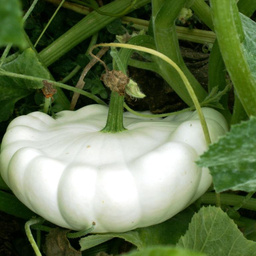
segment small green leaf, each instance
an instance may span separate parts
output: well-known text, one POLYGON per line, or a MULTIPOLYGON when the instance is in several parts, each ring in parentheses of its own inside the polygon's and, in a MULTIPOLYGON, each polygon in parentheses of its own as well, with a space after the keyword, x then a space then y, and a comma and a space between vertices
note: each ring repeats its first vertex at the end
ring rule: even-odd
POLYGON ((126 254, 121 254, 124 256, 203 256, 204 254, 199 253, 186 250, 179 248, 175 248, 168 246, 158 246, 156 247, 152 247, 146 248, 140 251, 136 251, 126 254))
POLYGON ((220 208, 209 206, 211 207, 204 207, 197 213, 193 217, 188 230, 184 236, 180 239, 177 245, 186 249, 192 249, 195 251, 202 252, 209 256, 225 256, 229 255, 236 256, 251 256, 256 255, 256 243, 252 241, 247 240, 240 231, 237 227, 235 223, 229 218, 227 214, 223 212, 220 208))
POLYGON ((140 91, 140 89, 137 83, 131 79, 130 79, 128 84, 126 85, 125 90, 126 94, 127 94, 132 97, 137 98, 142 98, 146 97, 146 95, 140 91))
POLYGON ((134 245, 140 250, 148 246, 166 244, 176 244, 181 235, 183 235, 186 231, 189 223, 194 213, 191 206, 187 209, 176 215, 172 218, 160 224, 148 227, 136 229, 136 230, 123 233, 113 233, 92 235, 82 238, 80 241, 81 250, 85 250, 98 245, 107 241, 114 238, 120 238, 134 245))
POLYGON ((256 128, 256 117, 252 117, 251 120, 242 123, 238 125, 234 125, 229 133, 227 133, 225 137, 221 138, 217 143, 210 146, 208 151, 201 156, 198 162, 199 166, 209 167, 210 170, 213 177, 213 181, 214 187, 217 192, 221 192, 228 189, 235 190, 242 190, 247 192, 251 192, 256 190, 256 140, 255 134, 256 128))
POLYGON ((26 43, 26 42, 23 31, 22 13, 21 8, 20 2, 17 0, 0 0, 0 28, 1 26, 0 33, 0 47, 9 44, 14 44, 20 47, 25 47, 26 43))
MULTIPOLYGON (((4 71, 3 71, 0 77, 0 122, 8 119, 12 113, 16 102, 32 93, 36 89, 43 88, 43 84, 40 82, 17 78, 5 76, 3 75, 4 71)), ((4 65, 3 66, 3 70, 10 72, 26 75, 48 79, 50 78, 49 72, 42 65, 38 60, 33 50, 29 48, 26 50, 14 60, 4 65)))

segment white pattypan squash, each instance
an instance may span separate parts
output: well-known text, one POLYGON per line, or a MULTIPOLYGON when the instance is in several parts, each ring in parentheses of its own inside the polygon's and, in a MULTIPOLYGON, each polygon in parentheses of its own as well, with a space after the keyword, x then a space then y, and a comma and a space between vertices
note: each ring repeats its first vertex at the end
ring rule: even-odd
MULTIPOLYGON (((207 148, 200 122, 196 112, 189 112, 165 118, 148 119, 137 117, 129 113, 124 113, 124 124, 127 130, 117 133, 100 132, 106 123, 108 108, 100 105, 91 105, 76 111, 61 111, 55 119, 41 112, 35 112, 14 119, 9 126, 2 142, 0 161, 0 168, 2 177, 20 201, 33 211, 49 221, 59 226, 75 230, 82 230, 91 227, 94 221, 95 225, 94 232, 122 232, 163 222, 185 208, 203 194, 208 188, 212 181, 208 169, 200 168, 194 163, 207 148)), ((227 123, 221 114, 211 108, 203 108, 204 113, 212 141, 216 141, 218 137, 227 131, 227 123)))

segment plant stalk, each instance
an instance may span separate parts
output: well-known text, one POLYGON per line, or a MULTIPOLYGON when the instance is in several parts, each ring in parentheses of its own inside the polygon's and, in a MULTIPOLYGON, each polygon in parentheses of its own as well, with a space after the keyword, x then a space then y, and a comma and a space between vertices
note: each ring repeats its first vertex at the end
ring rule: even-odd
POLYGON ((36 41, 34 45, 34 47, 35 49, 37 45, 41 39, 47 29, 58 12, 59 10, 62 6, 65 1, 66 0, 62 0, 60 4, 59 5, 50 19, 44 28, 40 35, 36 41))
POLYGON ((106 103, 96 96, 83 90, 58 82, 50 80, 45 80, 45 79, 21 74, 10 72, 4 70, 0 70, 0 76, 6 76, 18 78, 28 80, 36 81, 42 83, 42 88, 43 86, 43 81, 44 81, 53 85, 54 86, 71 91, 78 93, 87 97, 93 100, 99 104, 106 105, 106 103))
MULTIPOLYGON (((237 206, 241 207, 240 208, 256 211, 256 199, 254 198, 247 199, 246 197, 238 195, 232 194, 227 194, 221 193, 220 196, 220 201, 222 205, 237 206)), ((216 204, 216 194, 211 192, 203 195, 200 199, 202 204, 216 204)))
POLYGON ((211 2, 213 17, 214 26, 218 41, 220 49, 224 62, 235 88, 237 94, 248 116, 256 115, 256 82, 253 76, 246 58, 244 52, 243 40, 244 36, 241 21, 239 17, 238 10, 235 1, 231 0, 212 0, 211 2))
MULTIPOLYGON (((57 60, 74 47, 103 28, 108 24, 115 20, 118 17, 105 16, 93 11, 84 18, 69 30, 61 36, 50 45, 39 53, 40 58, 44 62, 47 67, 57 60)), ((131 2, 130 0, 116 0, 98 9, 104 12, 111 12, 115 14, 122 13, 125 9, 128 12, 130 12, 145 5, 151 1, 149 0, 141 0, 134 4, 131 9, 128 8, 131 2)))
POLYGON ((145 47, 128 44, 114 43, 101 43, 103 44, 98 44, 93 47, 97 47, 99 46, 104 47, 119 47, 129 49, 131 49, 144 52, 151 54, 160 58, 164 61, 166 62, 174 68, 180 77, 183 82, 186 89, 187 89, 188 93, 190 96, 197 112, 199 116, 203 131, 207 145, 211 144, 211 140, 208 127, 201 108, 197 97, 196 96, 194 91, 187 78, 178 65, 165 55, 155 50, 148 48, 145 47))
POLYGON ((34 251, 36 256, 42 256, 42 255, 38 247, 38 246, 35 241, 30 228, 31 228, 32 225, 41 223, 42 221, 43 223, 43 219, 41 218, 34 218, 36 219, 32 219, 26 222, 25 227, 25 231, 28 239, 34 251))
POLYGON ((213 31, 214 29, 213 22, 211 16, 211 12, 210 8, 204 0, 195 0, 191 8, 193 9, 193 10, 200 19, 213 31))
MULTIPOLYGON (((177 34, 179 40, 183 40, 202 44, 213 43, 214 43, 216 37, 214 33, 215 32, 198 29, 192 29, 184 27, 178 26, 176 26, 176 30, 177 34)), ((139 30, 148 30, 149 25, 149 21, 137 18, 126 16, 125 16, 121 18, 121 19, 124 24, 128 24, 135 28, 139 30)), ((63 5, 64 9, 65 8, 84 15, 88 15, 90 12, 89 8, 73 3, 69 2, 65 2, 63 5)), ((60 4, 61 0, 45 0, 45 1, 58 5, 60 4)))
MULTIPOLYGON (((202 101, 206 96, 206 92, 195 78, 188 69, 185 64, 180 52, 178 39, 176 31, 175 22, 181 10, 184 6, 188 0, 152 0, 152 19, 154 35, 155 42, 157 51, 158 51, 169 57, 171 59, 181 68, 185 75, 188 79, 199 101, 202 101)), ((175 91, 184 102, 190 106, 192 106, 193 102, 187 90, 181 85, 182 81, 180 77, 174 69, 164 62, 162 60, 156 59, 156 61, 161 71, 161 74, 166 81, 175 91)))

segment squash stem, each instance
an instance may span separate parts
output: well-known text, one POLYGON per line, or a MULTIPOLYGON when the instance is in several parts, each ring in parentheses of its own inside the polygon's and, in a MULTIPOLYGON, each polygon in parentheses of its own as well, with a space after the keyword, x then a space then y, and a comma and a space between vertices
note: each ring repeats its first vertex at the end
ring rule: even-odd
POLYGON ((120 96, 118 93, 113 91, 111 94, 109 109, 107 121, 106 125, 102 130, 102 132, 110 133, 114 133, 121 132, 125 130, 123 123, 123 112, 124 96, 120 96))
POLYGON ((151 54, 160 58, 166 62, 173 67, 177 71, 181 78, 184 83, 185 88, 187 89, 192 100, 196 110, 197 110, 201 123, 205 138, 207 145, 211 144, 211 140, 208 127, 201 108, 197 97, 196 96, 194 91, 187 78, 178 65, 165 55, 159 52, 149 48, 145 47, 128 44, 116 43, 102 43, 94 46, 93 48, 100 47, 98 46, 105 47, 118 47, 140 51, 142 51, 151 54))
POLYGON ((41 218, 34 218, 26 222, 25 227, 25 232, 30 243, 34 251, 36 256, 42 256, 42 255, 38 247, 38 246, 35 241, 30 228, 33 225, 38 224, 43 222, 44 220, 41 218))

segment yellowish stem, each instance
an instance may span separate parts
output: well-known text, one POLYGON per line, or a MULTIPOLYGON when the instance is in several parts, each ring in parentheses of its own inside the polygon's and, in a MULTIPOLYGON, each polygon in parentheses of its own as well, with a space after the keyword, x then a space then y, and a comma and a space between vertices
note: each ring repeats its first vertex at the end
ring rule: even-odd
POLYGON ((101 43, 103 44, 98 44, 92 47, 91 51, 96 48, 99 47, 117 47, 122 48, 131 49, 144 52, 151 54, 160 58, 169 64, 174 68, 175 68, 177 72, 180 76, 183 81, 186 88, 187 89, 196 109, 200 119, 206 142, 209 145, 211 142, 209 131, 207 124, 205 119, 199 102, 194 91, 187 78, 177 64, 168 57, 165 55, 153 49, 148 48, 146 47, 133 45, 129 44, 115 43, 101 43))

